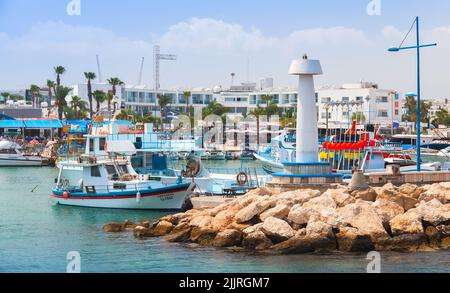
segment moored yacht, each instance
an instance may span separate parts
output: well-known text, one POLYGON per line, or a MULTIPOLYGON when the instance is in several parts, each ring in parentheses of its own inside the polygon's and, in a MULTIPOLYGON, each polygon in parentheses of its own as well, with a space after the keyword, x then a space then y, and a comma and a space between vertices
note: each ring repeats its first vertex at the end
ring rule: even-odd
POLYGON ((182 182, 182 178, 174 184, 166 184, 158 180, 146 180, 144 176, 137 174, 131 165, 129 157, 136 152, 134 145, 129 141, 106 141, 106 136, 96 135, 87 135, 86 154, 74 160, 63 161, 58 163, 59 173, 52 195, 52 202, 61 205, 102 208, 126 209, 161 210, 178 210, 182 209, 192 190, 192 184, 182 182))
POLYGON ((38 167, 43 166, 47 164, 47 160, 44 159, 38 156, 29 156, 24 154, 20 149, 19 145, 13 141, 2 140, 0 143, 0 167, 38 167))

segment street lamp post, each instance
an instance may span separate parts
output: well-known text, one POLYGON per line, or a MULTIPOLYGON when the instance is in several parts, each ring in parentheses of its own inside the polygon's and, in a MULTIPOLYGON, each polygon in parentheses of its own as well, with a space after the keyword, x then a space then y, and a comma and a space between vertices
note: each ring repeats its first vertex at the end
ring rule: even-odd
MULTIPOLYGON (((402 50, 416 49, 417 59, 417 105, 418 103, 417 110, 417 142, 416 146, 417 150, 417 171, 420 172, 421 170, 421 106, 421 86, 420 63, 420 49, 426 47, 438 46, 436 43, 430 44, 420 45, 420 36, 419 17, 416 17, 415 21, 414 21, 413 25, 416 25, 416 46, 409 46, 403 47, 403 42, 397 47, 393 47, 388 49, 389 52, 398 52, 402 50)), ((413 27, 411 27, 409 34, 413 27)))

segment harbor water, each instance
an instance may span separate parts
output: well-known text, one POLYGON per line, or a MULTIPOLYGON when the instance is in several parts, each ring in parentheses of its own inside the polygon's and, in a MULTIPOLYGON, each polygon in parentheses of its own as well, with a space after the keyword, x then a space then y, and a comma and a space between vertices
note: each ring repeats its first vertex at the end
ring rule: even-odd
MULTIPOLYGON (((313 254, 290 256, 263 255, 243 252, 235 252, 219 249, 194 247, 189 245, 168 243, 161 239, 136 240, 131 233, 117 234, 106 234, 101 230, 104 224, 113 221, 155 219, 166 214, 158 212, 93 209, 53 206, 49 202, 49 195, 58 170, 49 168, 0 168, 0 272, 51 272, 62 273, 66 272, 68 251, 78 251, 81 256, 81 272, 171 272, 175 273, 192 272, 290 272, 365 272, 369 262, 364 254, 313 254)), ((382 272, 450 272, 450 254, 446 252, 406 254, 396 253, 382 253, 381 268, 382 272)))

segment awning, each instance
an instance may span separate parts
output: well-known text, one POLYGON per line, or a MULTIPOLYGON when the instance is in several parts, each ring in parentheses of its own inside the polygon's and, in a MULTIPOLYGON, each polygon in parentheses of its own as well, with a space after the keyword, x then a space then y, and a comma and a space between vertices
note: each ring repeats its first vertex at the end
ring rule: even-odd
POLYGON ((24 121, 18 120, 0 120, 0 128, 24 128, 25 126, 23 122, 24 121))
POLYGON ((24 120, 25 128, 42 129, 52 129, 57 128, 59 129, 63 127, 62 123, 58 120, 24 120))
POLYGON ((132 155, 136 154, 136 150, 135 146, 131 141, 127 140, 123 140, 123 141, 118 140, 116 141, 108 141, 107 144, 107 152, 112 153, 116 153, 126 155, 132 155))

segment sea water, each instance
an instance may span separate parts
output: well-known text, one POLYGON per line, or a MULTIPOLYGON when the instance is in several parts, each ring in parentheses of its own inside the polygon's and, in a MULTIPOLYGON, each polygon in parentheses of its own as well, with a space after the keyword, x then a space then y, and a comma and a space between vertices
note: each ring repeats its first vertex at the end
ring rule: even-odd
MULTIPOLYGON (((159 212, 95 209, 54 206, 49 203, 49 196, 58 170, 50 168, 0 168, 0 272, 46 272, 65 273, 68 262, 67 254, 73 250, 81 255, 81 272, 166 272, 170 273, 199 272, 284 272, 288 273, 307 272, 365 272, 370 261, 366 259, 367 254, 311 254, 291 256, 270 256, 252 253, 227 251, 223 249, 203 248, 185 244, 168 243, 161 239, 136 240, 131 233, 106 234, 101 230, 104 224, 113 221, 156 219, 166 214, 159 212)), ((381 272, 450 272, 450 252, 446 252, 410 254, 381 253, 381 272)))

